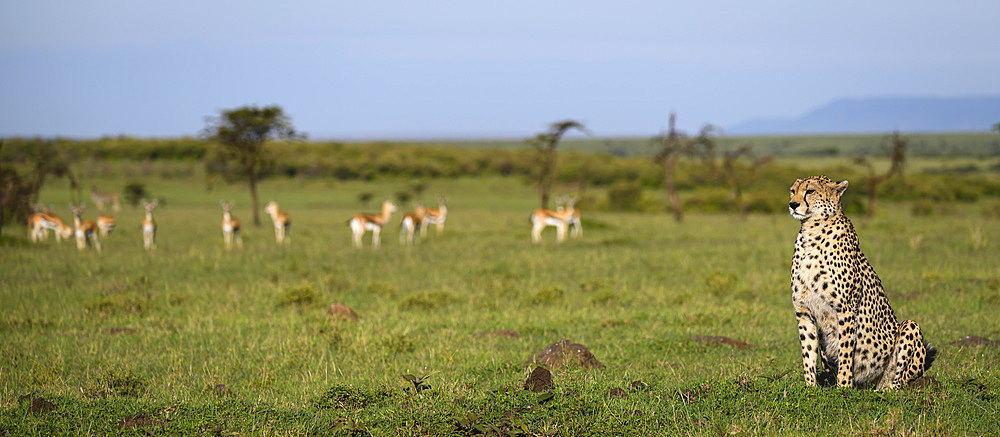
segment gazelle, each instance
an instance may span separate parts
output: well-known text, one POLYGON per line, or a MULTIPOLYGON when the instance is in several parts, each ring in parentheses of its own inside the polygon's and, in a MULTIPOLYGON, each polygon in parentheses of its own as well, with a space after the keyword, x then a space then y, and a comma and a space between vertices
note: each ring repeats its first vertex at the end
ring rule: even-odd
POLYGON ((104 211, 106 205, 110 204, 112 210, 116 212, 120 210, 119 194, 116 192, 102 192, 98 190, 96 186, 92 186, 91 191, 91 195, 98 211, 104 211))
POLYGON ((439 207, 437 208, 425 208, 425 216, 421 226, 421 237, 426 236, 426 229, 429 224, 435 224, 437 229, 437 235, 440 235, 443 231, 444 226, 447 216, 446 197, 438 197, 439 207))
POLYGON ((154 199, 151 204, 142 199, 142 204, 145 211, 145 216, 141 226, 143 237, 143 245, 146 250, 156 249, 155 237, 157 229, 157 225, 153 217, 153 210, 158 204, 158 200, 154 199))
POLYGON ((271 201, 266 205, 265 210, 271 217, 274 224, 276 243, 280 244, 290 243, 290 237, 287 237, 291 222, 288 213, 283 211, 280 211, 278 205, 275 201, 271 201))
POLYGON ((115 228, 116 222, 113 216, 109 215, 98 215, 96 222, 101 237, 107 237, 114 228, 115 228))
POLYGON ((425 209, 422 204, 417 204, 415 208, 414 212, 404 214, 400 227, 400 243, 406 245, 412 245, 414 241, 414 234, 416 229, 421 226, 425 216, 425 209))
POLYGON ((48 225, 45 219, 46 214, 38 212, 35 212, 28 216, 27 222, 28 226, 29 239, 33 242, 37 242, 41 240, 45 240, 47 237, 48 225))
POLYGON ((548 226, 554 226, 557 230, 557 242, 563 242, 566 237, 566 232, 575 212, 574 206, 576 202, 575 198, 571 199, 566 199, 566 208, 559 210, 538 209, 532 212, 530 219, 532 224, 532 242, 537 244, 541 242, 541 233, 544 228, 548 226))
MULTIPOLYGON (((70 238, 73 234, 74 229, 57 215, 48 213, 43 213, 45 216, 45 223, 47 228, 54 231, 57 241, 60 242, 64 239, 70 238)), ((47 230, 44 235, 47 236, 47 230)))
POLYGON ((366 231, 372 230, 372 245, 376 248, 380 246, 380 233, 382 228, 389 220, 393 212, 397 210, 397 206, 389 200, 385 200, 382 205, 382 211, 380 215, 365 214, 361 213, 354 215, 348 222, 352 231, 353 246, 358 248, 362 247, 362 237, 366 231))
POLYGON ((98 231, 96 223, 91 220, 82 220, 81 216, 84 206, 82 203, 78 206, 70 205, 74 216, 74 231, 78 250, 83 250, 92 245, 97 251, 101 251, 101 247, 98 235, 98 231))
POLYGON ((231 214, 231 210, 235 202, 231 202, 219 201, 223 211, 222 228, 226 250, 232 249, 234 239, 237 247, 242 248, 243 246, 241 235, 240 233, 241 225, 240 221, 231 214))
POLYGON ((582 231, 581 213, 579 209, 574 208, 572 217, 569 220, 568 224, 570 232, 570 237, 576 238, 582 236, 583 229, 582 231))
POLYGON ((29 237, 33 243, 43 240, 47 240, 49 230, 55 231, 57 242, 72 235, 72 229, 63 222, 59 217, 43 212, 36 212, 28 216, 28 225, 29 237))

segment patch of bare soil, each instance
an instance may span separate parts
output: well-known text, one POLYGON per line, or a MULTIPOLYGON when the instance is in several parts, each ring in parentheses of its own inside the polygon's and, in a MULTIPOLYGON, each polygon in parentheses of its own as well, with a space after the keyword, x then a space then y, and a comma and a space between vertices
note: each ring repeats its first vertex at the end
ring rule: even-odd
POLYGON ((328 310, 328 314, 336 317, 355 322, 359 321, 359 317, 355 311, 351 308, 345 304, 341 303, 332 303, 328 310))
POLYGON ((521 336, 518 332, 508 329, 502 329, 504 330, 490 331, 486 331, 475 334, 476 337, 479 338, 487 336, 497 337, 514 338, 518 338, 521 336))
POLYGON ((624 398, 628 396, 627 391, 621 388, 611 388, 606 394, 606 398, 624 398))
POLYGON ((31 399, 31 402, 29 408, 29 413, 34 414, 45 413, 51 411, 55 409, 55 405, 51 402, 41 397, 36 397, 31 399))
POLYGON ((586 346, 574 343, 567 339, 561 341, 548 346, 541 352, 537 354, 530 360, 525 363, 526 365, 535 362, 544 363, 546 367, 552 368, 574 364, 578 364, 586 369, 594 369, 603 370, 605 366, 593 355, 586 346))
POLYGON ((121 334, 130 335, 135 335, 137 332, 136 328, 132 327, 124 326, 126 327, 115 327, 111 328, 106 332, 110 335, 123 335, 121 334))
POLYGON ((722 336, 696 336, 691 338, 693 341, 711 344, 721 344, 743 349, 749 348, 752 346, 745 342, 722 336))
POLYGON ((994 347, 1000 345, 1000 341, 993 340, 983 337, 976 336, 968 335, 954 342, 947 344, 950 346, 971 346, 980 347, 978 346, 994 347))
POLYGON ((554 387, 554 385, 551 374, 546 368, 539 366, 533 370, 525 382, 523 389, 537 393, 551 391, 554 387))
POLYGON ((138 414, 127 416, 119 423, 119 430, 125 430, 141 428, 151 426, 162 426, 163 422, 152 419, 146 412, 142 412, 138 414))

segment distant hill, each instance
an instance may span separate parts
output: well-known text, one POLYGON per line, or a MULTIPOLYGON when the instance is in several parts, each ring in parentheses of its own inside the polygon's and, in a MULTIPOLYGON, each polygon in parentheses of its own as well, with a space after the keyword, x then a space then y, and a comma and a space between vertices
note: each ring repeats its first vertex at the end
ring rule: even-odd
POLYGON ((1000 97, 898 97, 839 99, 793 119, 753 119, 725 129, 726 133, 732 135, 784 134, 874 133, 883 133, 898 130, 902 132, 966 132, 987 131, 1000 120, 1000 97))

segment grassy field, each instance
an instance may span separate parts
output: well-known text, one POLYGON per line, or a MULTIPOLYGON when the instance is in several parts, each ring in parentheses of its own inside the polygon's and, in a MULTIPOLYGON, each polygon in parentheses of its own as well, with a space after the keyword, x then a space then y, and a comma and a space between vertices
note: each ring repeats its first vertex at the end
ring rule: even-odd
MULTIPOLYGON (((884 203, 874 219, 853 218, 866 254, 880 276, 899 318, 914 319, 940 351, 927 386, 888 393, 803 386, 787 273, 798 223, 786 215, 752 215, 744 222, 731 215, 690 215, 679 225, 666 214, 585 213, 583 237, 558 246, 550 227, 541 246, 530 245, 528 215, 538 195, 519 178, 430 179, 422 200, 429 205, 440 193, 449 196, 449 218, 443 236, 432 232, 414 248, 398 245, 398 213, 377 249, 352 250, 346 219, 408 185, 408 181, 347 182, 283 179, 264 182, 262 200, 274 199, 292 215, 291 246, 275 247, 270 225, 245 227, 245 249, 225 252, 221 236, 219 199, 236 199, 235 216, 250 223, 249 198, 242 186, 216 185, 212 192, 197 178, 148 179, 146 186, 167 204, 155 211, 160 228, 155 252, 143 252, 139 227, 141 210, 124 207, 102 253, 78 252, 72 242, 28 244, 23 227, 5 227, 0 249, 0 435, 106 434, 285 435, 636 435, 691 434, 995 435, 1000 433, 1000 347, 957 342, 968 334, 1000 340, 1000 223, 975 204, 956 204, 947 215, 913 216, 909 205, 884 203), (588 347, 605 369, 553 368, 552 396, 522 390, 535 353, 565 338, 588 347), (357 323, 329 316, 327 306, 341 301, 358 312, 357 323), (357 204, 361 192, 377 193, 369 206, 357 204), (715 335, 732 339, 735 345, 704 340, 715 335)), ((68 219, 64 188, 45 190, 42 200, 68 219)))

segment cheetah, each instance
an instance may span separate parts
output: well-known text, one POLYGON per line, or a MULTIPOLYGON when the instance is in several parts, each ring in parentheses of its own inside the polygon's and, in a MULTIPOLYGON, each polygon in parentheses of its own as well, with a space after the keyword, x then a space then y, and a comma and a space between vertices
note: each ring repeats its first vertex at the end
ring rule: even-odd
POLYGON ((817 382, 817 359, 821 358, 826 370, 836 375, 837 386, 888 390, 903 386, 920 377, 930 366, 937 351, 924 341, 919 327, 912 319, 898 323, 878 277, 860 249, 857 235, 851 223, 842 211, 841 197, 848 186, 848 181, 835 182, 825 176, 815 176, 796 180, 791 187, 789 209, 791 216, 801 221, 791 266, 792 299, 798 327, 806 386, 815 386, 817 382))

